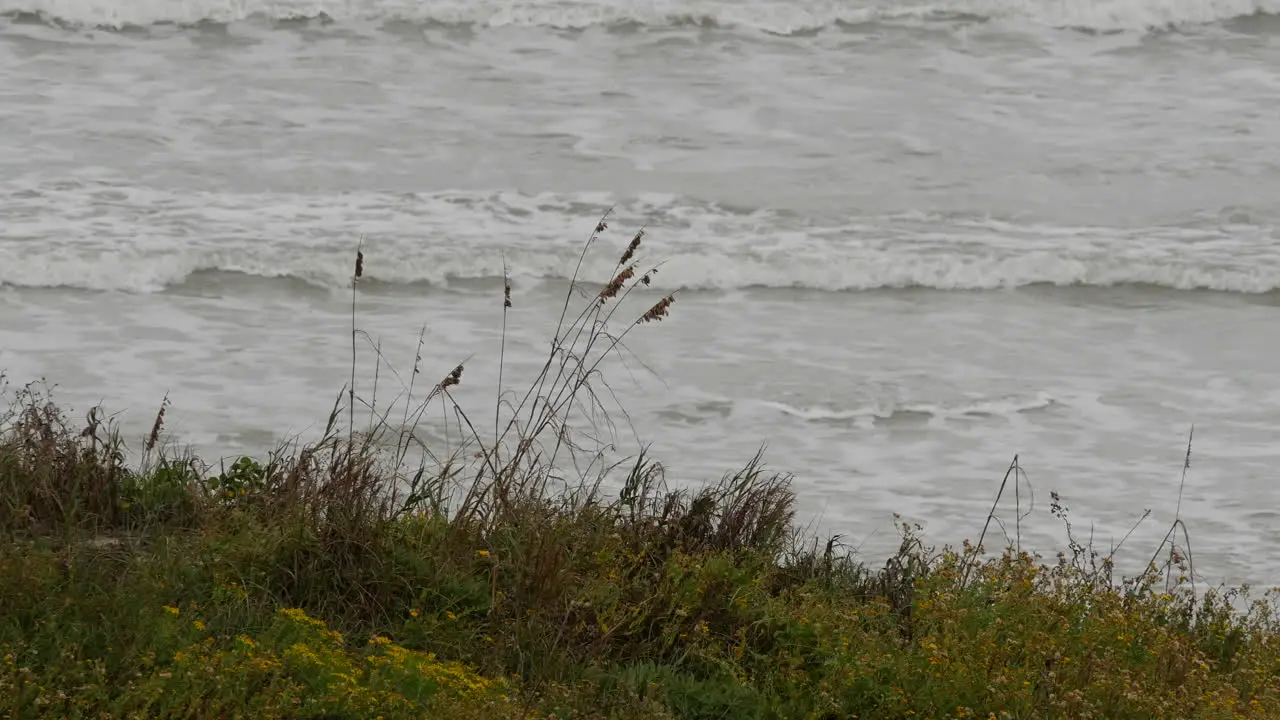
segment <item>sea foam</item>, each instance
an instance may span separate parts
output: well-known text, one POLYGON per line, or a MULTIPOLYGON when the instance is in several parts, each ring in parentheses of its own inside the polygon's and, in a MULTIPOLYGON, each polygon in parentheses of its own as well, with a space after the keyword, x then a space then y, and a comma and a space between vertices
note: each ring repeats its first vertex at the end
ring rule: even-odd
POLYGON ((282 20, 317 17, 337 21, 400 21, 497 27, 520 26, 577 29, 599 26, 634 25, 654 26, 696 25, 744 28, 780 34, 792 34, 866 23, 968 19, 1025 22, 1047 26, 1102 31, 1138 31, 1217 22, 1262 14, 1280 14, 1280 0, 947 0, 932 2, 871 2, 815 0, 752 0, 743 3, 724 0, 640 0, 624 3, 607 0, 436 0, 418 3, 408 0, 0 0, 0 13, 39 17, 66 24, 113 27, 142 26, 160 23, 193 24, 204 22, 226 23, 251 19, 282 20))

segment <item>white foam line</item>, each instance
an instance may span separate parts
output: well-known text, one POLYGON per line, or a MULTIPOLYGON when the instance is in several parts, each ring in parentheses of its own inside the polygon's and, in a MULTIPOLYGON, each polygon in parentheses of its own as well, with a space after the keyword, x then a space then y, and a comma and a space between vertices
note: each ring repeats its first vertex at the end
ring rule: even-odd
POLYGON ((279 19, 327 16, 341 21, 398 19, 450 23, 472 23, 484 26, 533 26, 577 28, 632 22, 655 26, 694 22, 758 29, 783 34, 826 28, 842 23, 861 23, 874 20, 906 20, 964 16, 1017 20, 1052 26, 1101 30, 1139 30, 1215 22, 1262 13, 1280 13, 1280 0, 1060 0, 1028 2, 1024 0, 944 0, 937 2, 895 2, 888 0, 870 4, 833 3, 822 0, 756 0, 744 3, 725 0, 638 0, 622 4, 609 0, 437 0, 430 1, 398 0, 0 0, 0 12, 38 13, 67 23, 106 26, 147 25, 164 22, 190 24, 202 21, 231 22, 256 17, 279 19))

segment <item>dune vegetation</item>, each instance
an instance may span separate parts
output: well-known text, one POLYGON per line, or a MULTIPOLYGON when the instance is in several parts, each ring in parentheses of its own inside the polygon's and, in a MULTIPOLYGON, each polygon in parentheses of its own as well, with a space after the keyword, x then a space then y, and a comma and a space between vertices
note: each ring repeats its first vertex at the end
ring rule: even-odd
POLYGON ((0 426, 0 713, 13 718, 623 718, 630 719, 1059 718, 1280 718, 1280 642, 1269 596, 1251 602, 1190 584, 1184 529, 1175 524, 1141 577, 1119 577, 1113 555, 1075 541, 1057 501, 1069 538, 1062 553, 1048 559, 1010 547, 988 554, 979 542, 933 548, 906 522, 898 551, 878 564, 859 561, 837 539, 806 538, 798 528, 790 477, 767 472, 760 456, 702 486, 668 486, 662 464, 640 451, 624 463, 605 463, 587 434, 607 432, 603 362, 625 350, 629 332, 652 332, 678 299, 649 287, 656 267, 640 264, 643 230, 612 247, 604 219, 582 251, 618 254, 614 280, 592 288, 575 278, 543 369, 520 391, 499 387, 497 407, 476 415, 453 400, 465 367, 383 374, 383 387, 396 386, 398 402, 381 405, 357 391, 354 356, 377 347, 357 329, 364 247, 357 252, 352 292, 352 382, 340 394, 320 439, 284 445, 261 457, 206 464, 165 442, 164 406, 131 458, 117 426, 98 408, 75 423, 38 383, 7 390, 0 426), (414 430, 429 407, 446 409, 467 441, 446 454, 424 445, 414 430), (418 386, 422 373, 441 380, 418 386))

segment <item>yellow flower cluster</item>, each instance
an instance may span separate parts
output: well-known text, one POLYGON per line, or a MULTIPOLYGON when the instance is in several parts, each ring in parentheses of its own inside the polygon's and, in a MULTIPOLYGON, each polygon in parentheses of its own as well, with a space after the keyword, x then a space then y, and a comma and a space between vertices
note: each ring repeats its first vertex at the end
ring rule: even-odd
MULTIPOLYGON (((374 636, 363 649, 348 648, 341 634, 299 608, 278 610, 273 626, 256 638, 240 634, 229 642, 218 642, 211 636, 190 642, 173 652, 170 663, 157 665, 157 671, 146 680, 156 697, 189 695, 193 692, 222 700, 213 701, 219 712, 248 713, 261 717, 296 715, 299 711, 336 712, 383 718, 422 716, 462 701, 494 709, 507 703, 506 686, 502 681, 484 678, 463 664, 440 660, 436 655, 406 649, 381 636, 374 636)), ((200 631, 206 627, 201 619, 184 626, 200 631)), ((167 615, 174 617, 176 608, 164 608, 167 615)))

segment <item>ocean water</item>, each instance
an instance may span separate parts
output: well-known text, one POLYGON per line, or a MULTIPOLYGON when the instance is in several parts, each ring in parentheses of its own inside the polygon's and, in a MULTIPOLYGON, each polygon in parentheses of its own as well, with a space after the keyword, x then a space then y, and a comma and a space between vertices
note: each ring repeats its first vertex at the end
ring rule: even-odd
MULTIPOLYGON (((542 358, 583 241, 606 208, 615 210, 582 275, 603 283, 633 231, 646 227, 645 258, 664 263, 647 298, 678 290, 671 318, 628 335, 632 363, 610 369, 610 386, 628 413, 615 438, 620 453, 650 442, 673 482, 703 482, 741 465, 764 443, 769 467, 794 473, 804 518, 874 556, 894 544, 893 513, 921 522, 936 543, 976 537, 1011 457, 1021 458, 1024 543, 1051 552, 1063 544, 1062 524, 1048 513, 1050 490, 1060 494, 1077 532, 1107 546, 1149 508, 1153 516, 1130 538, 1131 559, 1143 563, 1174 516, 1188 431, 1195 425, 1195 447, 1181 503, 1201 577, 1213 582, 1274 584, 1280 574, 1280 204, 1280 0, 628 0, 0 0, 0 366, 14 383, 46 377, 78 414, 100 401, 140 438, 167 392, 171 429, 207 456, 263 451, 290 433, 316 434, 350 369, 351 255, 365 237, 358 322, 403 375, 421 348, 424 377, 436 378, 466 360, 459 401, 490 409, 496 392, 504 263, 514 283, 505 347, 511 384, 542 358)), ((361 343, 359 390, 370 391, 373 353, 361 343)))

